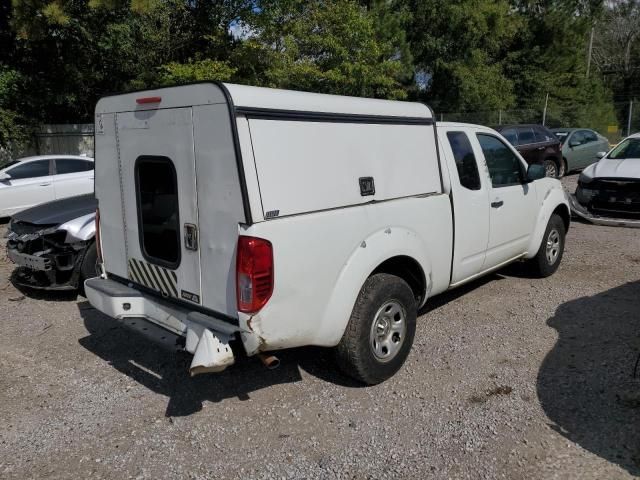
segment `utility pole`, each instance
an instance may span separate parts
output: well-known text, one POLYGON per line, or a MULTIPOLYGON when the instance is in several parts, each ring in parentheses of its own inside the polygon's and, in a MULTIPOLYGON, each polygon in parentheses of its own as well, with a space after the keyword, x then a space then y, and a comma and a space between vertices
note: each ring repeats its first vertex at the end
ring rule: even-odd
POLYGON ((498 124, 501 125, 502 125, 502 111, 500 108, 499 113, 499 120, 498 124))
POLYGON ((592 57, 592 53, 594 36, 595 26, 592 26, 590 36, 590 38, 588 50, 588 57, 587 62, 586 77, 589 78, 592 57))
POLYGON ((634 100, 630 99, 629 104, 628 120, 627 129, 627 136, 631 135, 632 111, 633 113, 633 101, 634 100))
POLYGON ((547 92, 546 96, 544 109, 543 112, 542 125, 545 126, 546 120, 547 109, 548 105, 549 93, 547 92))

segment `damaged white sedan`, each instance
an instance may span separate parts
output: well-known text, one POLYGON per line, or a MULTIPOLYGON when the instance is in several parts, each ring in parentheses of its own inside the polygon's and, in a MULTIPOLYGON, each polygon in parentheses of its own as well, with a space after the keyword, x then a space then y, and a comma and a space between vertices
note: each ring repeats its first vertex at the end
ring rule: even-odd
POLYGON ((621 142, 607 154, 602 153, 601 158, 598 162, 587 167, 580 175, 575 195, 570 196, 571 205, 573 214, 595 224, 640 227, 640 133, 629 136, 621 142))
POLYGON ((18 267, 14 273, 13 280, 18 285, 33 288, 51 290, 75 290, 82 286, 83 281, 96 275, 95 214, 97 203, 94 194, 87 194, 46 203, 31 208, 14 215, 8 229, 7 238, 7 255, 18 267))

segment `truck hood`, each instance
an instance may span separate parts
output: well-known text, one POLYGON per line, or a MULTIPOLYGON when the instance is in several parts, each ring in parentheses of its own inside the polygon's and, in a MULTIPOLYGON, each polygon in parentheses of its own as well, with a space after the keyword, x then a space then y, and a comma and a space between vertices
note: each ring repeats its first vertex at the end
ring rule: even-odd
POLYGON ((640 179, 640 158, 632 158, 617 160, 613 159, 603 158, 596 163, 584 170, 585 176, 593 178, 633 178, 640 179))
POLYGON ((37 225, 57 225, 94 213, 97 207, 97 201, 94 194, 87 194, 54 201, 38 205, 15 214, 12 219, 13 223, 22 222, 37 225))

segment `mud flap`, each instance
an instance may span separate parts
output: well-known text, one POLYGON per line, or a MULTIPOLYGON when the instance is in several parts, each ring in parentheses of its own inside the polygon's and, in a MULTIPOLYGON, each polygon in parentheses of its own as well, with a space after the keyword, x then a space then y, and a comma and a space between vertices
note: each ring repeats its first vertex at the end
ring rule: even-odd
POLYGON ((234 363, 235 359, 233 353, 229 344, 230 336, 218 332, 214 333, 210 330, 205 328, 199 338, 189 370, 191 377, 202 373, 219 372, 225 369, 234 363))

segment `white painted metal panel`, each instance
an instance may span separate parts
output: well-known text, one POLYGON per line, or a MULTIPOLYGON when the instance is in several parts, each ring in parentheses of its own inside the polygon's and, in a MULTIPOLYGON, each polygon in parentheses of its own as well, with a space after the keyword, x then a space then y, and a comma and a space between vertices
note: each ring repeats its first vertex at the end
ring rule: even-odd
POLYGON ((109 113, 96 118, 95 153, 95 192, 101 212, 100 219, 100 227, 102 248, 105 265, 108 271, 123 278, 127 278, 127 261, 126 256, 120 183, 120 174, 116 133, 115 114, 109 113))
POLYGON ((442 191, 433 128, 428 125, 412 125, 312 122, 250 119, 249 124, 264 213, 278 211, 280 216, 328 209, 442 191), (359 184, 360 177, 374 177, 375 195, 362 197, 359 184))
MULTIPOLYGON (((172 162, 177 175, 179 230, 181 256, 178 267, 167 266, 169 271, 175 273, 177 281, 176 291, 162 282, 162 278, 156 279, 150 266, 146 282, 139 282, 166 295, 190 300, 194 297, 184 297, 183 292, 196 295, 195 303, 200 303, 200 264, 199 251, 187 250, 183 237, 185 224, 198 225, 198 217, 195 181, 195 165, 192 108, 177 108, 117 113, 118 136, 122 184, 124 203, 127 261, 134 260, 144 267, 155 264, 154 260, 143 253, 141 241, 135 179, 135 163, 140 156, 165 157, 172 162)), ((127 277, 136 281, 135 271, 130 268, 127 277)), ((144 280, 144 272, 138 276, 144 280)), ((115 182, 110 188, 115 188, 115 182)))
POLYGON ((238 232, 238 224, 244 220, 243 204, 228 107, 225 103, 193 107, 194 137, 199 218, 202 291, 202 304, 206 307, 233 317, 237 316, 235 288, 235 254, 238 232))
POLYGON ((288 110, 299 111, 382 116, 428 118, 432 118, 431 111, 423 104, 411 102, 405 102, 366 98, 322 94, 298 91, 266 88, 232 84, 224 84, 231 96, 236 107, 242 107, 262 109, 288 110))
POLYGON ((135 92, 117 95, 103 98, 98 101, 95 112, 97 115, 114 112, 139 111, 181 107, 208 104, 226 103, 225 96, 218 86, 212 83, 202 83, 191 85, 163 88, 139 92, 135 92), (154 103, 148 103, 138 104, 137 100, 152 97, 159 97, 161 101, 154 103))
POLYGON ((451 282, 456 283, 481 272, 483 266, 489 237, 489 193, 491 186, 482 152, 475 138, 476 129, 467 125, 442 126, 438 123, 438 132, 440 143, 441 161, 447 163, 451 188, 452 201, 455 213, 454 218, 454 228, 455 232, 453 268, 451 282), (482 188, 476 190, 471 190, 462 186, 451 145, 447 136, 447 132, 460 132, 465 133, 473 150, 482 188))
MULTIPOLYGON (((252 329, 265 341, 264 349, 311 345, 332 346, 337 344, 343 333, 363 283, 375 268, 390 257, 404 255, 414 258, 424 270, 428 285, 429 296, 446 290, 449 284, 452 241, 452 219, 449 199, 445 194, 423 197, 412 197, 395 201, 283 218, 278 220, 256 223, 241 233, 271 240, 274 249, 275 285, 273 296, 262 310, 251 318, 252 329)), ((241 325, 247 316, 240 315, 241 325)))

